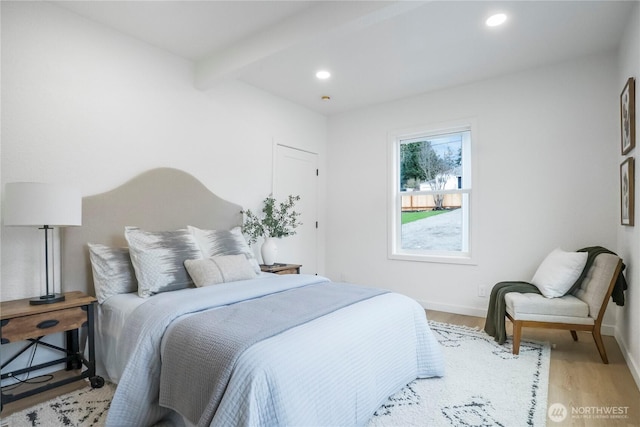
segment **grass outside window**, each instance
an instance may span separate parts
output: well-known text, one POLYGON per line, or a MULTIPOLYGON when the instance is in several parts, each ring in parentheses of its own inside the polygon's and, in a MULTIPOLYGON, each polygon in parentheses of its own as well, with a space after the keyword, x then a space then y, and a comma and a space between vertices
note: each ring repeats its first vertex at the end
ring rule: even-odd
POLYGON ((419 220, 433 216, 445 213, 450 212, 450 210, 434 210, 430 211, 420 211, 406 212, 402 212, 401 219, 401 223, 404 224, 419 220))

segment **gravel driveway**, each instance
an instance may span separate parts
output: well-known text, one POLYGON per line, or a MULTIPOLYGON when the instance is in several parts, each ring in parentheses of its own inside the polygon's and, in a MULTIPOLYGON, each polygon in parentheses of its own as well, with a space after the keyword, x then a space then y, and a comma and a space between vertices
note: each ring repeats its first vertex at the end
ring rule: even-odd
POLYGON ((462 209, 456 209, 456 210, 415 221, 402 225, 402 249, 408 249, 438 250, 451 251, 460 251, 462 244, 462 209))

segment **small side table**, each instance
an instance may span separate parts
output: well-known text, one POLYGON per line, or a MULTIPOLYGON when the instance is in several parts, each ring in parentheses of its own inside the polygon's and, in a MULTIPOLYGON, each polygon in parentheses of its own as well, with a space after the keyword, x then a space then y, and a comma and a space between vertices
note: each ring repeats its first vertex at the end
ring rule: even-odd
POLYGON ((1 405, 79 380, 89 378, 92 388, 101 388, 104 384, 104 378, 95 375, 94 312, 95 298, 78 291, 64 293, 66 299, 60 302, 40 305, 30 305, 30 298, 0 303, 0 343, 5 344, 13 342, 27 341, 28 343, 21 351, 9 359, 0 367, 1 379, 3 380, 65 362, 65 370, 81 370, 83 366, 87 368, 76 375, 56 381, 47 382, 38 387, 16 394, 1 392, 1 405), (5 373, 4 368, 32 346, 38 344, 62 352, 65 357, 5 373), (65 349, 42 341, 41 340, 45 335, 65 332, 65 349), (80 347, 79 330, 87 326, 88 361, 84 356, 80 347))
POLYGON ((272 265, 265 265, 261 264, 260 267, 262 272, 266 272, 273 273, 281 275, 288 274, 300 274, 300 269, 301 265, 295 264, 288 264, 276 263, 272 265))

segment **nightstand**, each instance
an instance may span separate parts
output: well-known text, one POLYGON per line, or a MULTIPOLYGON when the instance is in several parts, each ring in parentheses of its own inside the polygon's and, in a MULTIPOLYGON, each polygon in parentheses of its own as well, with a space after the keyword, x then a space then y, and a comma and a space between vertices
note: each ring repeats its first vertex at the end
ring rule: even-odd
POLYGON ((272 265, 260 265, 261 271, 266 272, 273 273, 281 275, 288 274, 300 274, 300 269, 301 265, 295 264, 288 264, 276 263, 272 265))
POLYGON ((66 377, 60 380, 47 382, 23 392, 13 393, 2 390, 1 397, 2 405, 60 386, 88 377, 93 388, 101 388, 104 384, 104 378, 95 375, 94 312, 94 304, 97 299, 81 292, 76 291, 65 293, 65 301, 41 305, 30 305, 30 298, 0 303, 0 343, 4 344, 23 341, 29 342, 20 352, 6 361, 0 368, 2 380, 11 378, 40 369, 64 363, 66 371, 79 370, 78 375, 66 377), (48 348, 62 352, 65 356, 61 358, 10 372, 3 372, 6 366, 34 345, 42 345, 48 348), (65 332, 65 349, 42 341, 44 336, 65 332), (87 326, 88 361, 84 356, 80 347, 79 330, 87 326), (82 371, 83 366, 87 368, 82 371))

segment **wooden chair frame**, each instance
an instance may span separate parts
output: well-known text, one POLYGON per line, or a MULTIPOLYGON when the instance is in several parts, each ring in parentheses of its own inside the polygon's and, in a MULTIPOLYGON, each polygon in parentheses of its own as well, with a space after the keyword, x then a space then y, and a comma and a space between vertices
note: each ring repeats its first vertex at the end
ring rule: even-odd
POLYGON ((525 320, 517 320, 507 313, 506 316, 513 324, 513 354, 518 355, 522 333, 522 327, 528 327, 570 330, 574 342, 578 340, 577 331, 588 331, 592 333, 597 348, 604 364, 608 364, 608 360, 602 339, 601 332, 601 326, 608 302, 614 288, 617 279, 621 271, 622 264, 622 260, 619 259, 606 294, 604 298, 597 317, 592 325, 564 323, 548 322, 525 320))

